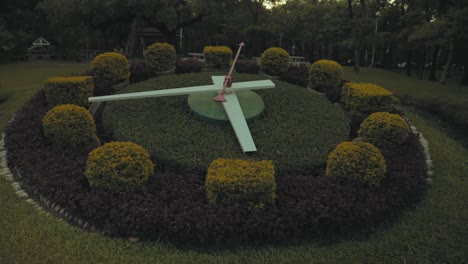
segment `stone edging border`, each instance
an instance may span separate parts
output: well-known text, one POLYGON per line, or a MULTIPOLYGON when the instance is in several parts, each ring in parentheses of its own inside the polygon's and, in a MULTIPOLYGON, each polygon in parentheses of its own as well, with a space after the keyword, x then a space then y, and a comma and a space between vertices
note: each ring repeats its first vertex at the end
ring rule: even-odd
POLYGON ((61 207, 59 204, 49 200, 42 195, 35 189, 32 196, 25 191, 22 187, 20 172, 16 169, 15 173, 12 172, 8 166, 7 155, 7 150, 5 144, 5 135, 3 132, 0 144, 0 174, 3 174, 6 180, 10 182, 17 196, 33 206, 38 212, 47 216, 57 216, 60 221, 66 222, 72 225, 77 225, 86 230, 93 232, 100 232, 97 228, 80 218, 69 213, 66 209, 61 207))

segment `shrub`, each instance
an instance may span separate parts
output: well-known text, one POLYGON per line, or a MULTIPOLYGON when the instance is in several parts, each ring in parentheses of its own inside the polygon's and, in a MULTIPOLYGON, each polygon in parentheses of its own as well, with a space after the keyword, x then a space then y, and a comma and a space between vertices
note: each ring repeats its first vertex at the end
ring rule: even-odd
POLYGON ((129 69, 129 64, 127 58, 121 54, 116 52, 106 52, 95 57, 92 62, 92 67, 94 74, 94 76, 98 78, 110 80, 114 82, 119 82, 129 78, 130 74, 129 69))
POLYGON ((86 166, 85 175, 92 187, 96 187, 106 189, 122 192, 133 190, 145 183, 154 172, 154 165, 150 159, 150 155, 143 147, 131 142, 110 142, 94 150, 89 154, 86 166))
POLYGON ((293 65, 291 66, 290 66, 287 72, 286 72, 280 76, 280 80, 290 83, 298 85, 304 87, 306 87, 308 82, 308 69, 306 66, 302 65, 298 66, 293 65))
POLYGON ((281 48, 274 47, 266 50, 262 53, 260 59, 261 63, 261 69, 266 73, 274 76, 278 76, 284 73, 288 70, 289 66, 290 60, 289 54, 285 50, 281 48))
POLYGON ((44 83, 44 93, 47 101, 50 106, 55 106, 63 104, 73 104, 85 107, 88 105, 88 98, 92 96, 94 88, 93 77, 89 76, 75 76, 73 77, 54 77, 47 79, 44 83))
POLYGON ((376 112, 367 117, 361 125, 358 134, 364 141, 369 142, 377 146, 389 146, 395 144, 402 144, 408 138, 409 134, 409 125, 401 116, 397 114, 393 114, 386 112, 376 112))
POLYGON ((339 102, 341 101, 341 97, 342 89, 340 86, 328 85, 319 85, 314 88, 314 89, 319 92, 325 93, 325 94, 329 100, 333 103, 339 102))
POLYGON ((130 83, 136 83, 144 81, 150 78, 151 76, 151 70, 149 69, 144 61, 136 61, 138 62, 134 62, 130 63, 130 67, 129 69, 131 74, 130 77, 130 83))
POLYGON ((113 86, 114 82, 110 80, 98 78, 94 78, 94 96, 112 95, 113 94, 115 93, 115 90, 113 86))
POLYGON ((376 112, 382 111, 383 112, 391 112, 393 109, 393 97, 391 92, 381 87, 374 84, 364 83, 349 83, 344 83, 341 99, 346 109, 352 113, 350 114, 367 115, 376 112))
POLYGON ((315 87, 321 85, 325 85, 340 86, 343 75, 343 67, 335 61, 329 60, 318 60, 311 65, 309 71, 309 80, 312 87, 315 87))
POLYGON ((161 72, 170 70, 174 68, 175 66, 176 55, 176 51, 174 47, 170 44, 166 43, 154 43, 146 48, 145 53, 146 62, 150 68, 156 71, 161 72))
POLYGON ((96 127, 92 116, 89 111, 82 107, 75 105, 68 104, 66 105, 60 105, 53 108, 47 112, 42 121, 45 136, 50 139, 55 143, 64 146, 74 147, 92 142, 96 137, 96 127))
POLYGON ((225 46, 206 46, 203 50, 203 54, 205 58, 205 62, 208 68, 227 68, 230 66, 233 53, 231 49, 229 47, 225 46))
POLYGON ((180 74, 197 72, 201 72, 203 65, 199 60, 191 58, 183 60, 177 60, 176 63, 176 74, 180 74))
POLYGON ((376 147, 369 143, 363 142, 342 142, 329 154, 327 162, 326 173, 327 176, 334 176, 342 178, 350 178, 372 186, 377 186, 385 176, 386 171, 387 171, 385 159, 381 153, 376 147))
POLYGON ((237 73, 241 73, 258 74, 259 72, 259 66, 256 61, 250 60, 238 60, 235 65, 235 69, 237 73))
POLYGON ((258 207, 262 208, 266 205, 273 204, 276 196, 275 170, 272 161, 253 161, 233 159, 216 159, 209 166, 205 184, 208 199, 211 204, 251 208, 258 207))

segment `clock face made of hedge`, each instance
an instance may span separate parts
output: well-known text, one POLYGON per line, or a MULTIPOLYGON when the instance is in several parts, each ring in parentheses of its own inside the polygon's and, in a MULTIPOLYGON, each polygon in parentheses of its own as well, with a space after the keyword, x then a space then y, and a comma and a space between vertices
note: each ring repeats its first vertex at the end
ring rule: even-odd
MULTIPOLYGON (((232 126, 243 152, 254 152, 257 150, 251 134, 247 124, 245 116, 237 95, 236 90, 240 93, 252 90, 275 88, 275 84, 270 80, 266 80, 242 82, 232 83, 228 90, 229 92, 224 93, 225 76, 211 76, 213 84, 209 85, 188 87, 160 90, 132 93, 94 97, 88 98, 89 102, 99 102, 123 100, 138 99, 157 97, 185 95, 204 94, 210 95, 223 89, 224 101, 213 101, 213 103, 222 104, 224 111, 232 126)), ((261 105, 260 113, 263 108, 263 101, 259 96, 252 92, 251 93, 254 99, 252 104, 261 105)), ((200 114, 196 109, 195 111, 200 114)))

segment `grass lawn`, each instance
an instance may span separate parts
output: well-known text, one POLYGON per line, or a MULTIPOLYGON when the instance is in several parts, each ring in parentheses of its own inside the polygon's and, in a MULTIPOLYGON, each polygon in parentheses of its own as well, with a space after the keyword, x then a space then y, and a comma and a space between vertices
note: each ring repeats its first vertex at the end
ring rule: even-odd
POLYGON ((67 76, 74 72, 81 72, 91 67, 86 63, 81 64, 75 63, 59 62, 47 62, 37 61, 39 62, 17 63, 4 65, 0 64, 0 130, 2 132, 7 122, 20 106, 39 89, 42 88, 42 84, 48 77, 63 76, 67 76))
POLYGON ((458 103, 468 102, 468 87, 450 83, 450 85, 443 85, 438 82, 423 80, 418 80, 413 76, 409 77, 402 73, 398 72, 393 72, 381 69, 375 68, 370 69, 366 67, 361 67, 361 71, 358 73, 354 72, 352 67, 344 67, 345 72, 344 77, 347 80, 354 82, 368 82, 377 84, 396 93, 399 97, 408 96, 415 98, 442 99, 447 102, 458 103))
MULTIPOLYGON (((380 228, 365 241, 345 241, 327 246, 314 244, 292 245, 288 247, 268 247, 228 250, 199 251, 178 249, 158 242, 146 243, 133 243, 123 240, 116 240, 98 234, 86 232, 71 226, 56 218, 39 213, 31 206, 16 196, 9 182, 0 176, 0 263, 466 263, 468 259, 468 182, 466 178, 468 167, 468 151, 455 142, 429 122, 414 114, 409 114, 410 120, 424 135, 429 142, 434 165, 433 180, 424 199, 414 209, 405 211, 401 217, 392 225, 380 228)), ((1 80, 5 83, 9 82, 13 86, 15 80, 33 71, 43 71, 54 76, 84 69, 87 65, 83 64, 60 66, 48 65, 52 70, 46 71, 43 63, 33 67, 29 64, 0 65, 1 80)), ((7 88, 15 91, 12 99, 0 104, 0 126, 2 130, 13 113, 39 88, 46 74, 20 88, 11 86, 7 88)), ((414 86, 404 76, 375 69, 370 72, 365 70, 354 77, 347 72, 345 77, 350 80, 359 77, 361 81, 374 82, 400 93, 396 88, 391 88, 388 84, 392 83, 404 92, 413 93, 409 90, 414 86)), ((429 90, 431 94, 446 94, 434 87, 429 90)))

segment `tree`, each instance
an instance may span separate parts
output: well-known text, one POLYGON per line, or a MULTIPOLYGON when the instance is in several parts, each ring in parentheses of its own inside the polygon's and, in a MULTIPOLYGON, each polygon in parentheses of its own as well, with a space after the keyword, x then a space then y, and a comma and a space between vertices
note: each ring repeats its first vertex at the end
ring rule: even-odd
POLYGON ((113 28, 120 27, 117 31, 119 36, 114 38, 118 40, 121 35, 126 35, 127 45, 131 45, 132 41, 135 37, 136 27, 151 26, 159 30, 165 37, 168 42, 174 45, 176 44, 176 34, 182 28, 201 22, 215 5, 217 1, 213 0, 206 1, 198 0, 142 0, 138 1, 130 0, 111 0, 105 1, 83 0, 43 0, 40 7, 46 14, 51 25, 62 29, 62 30, 79 26, 103 32, 113 28))

